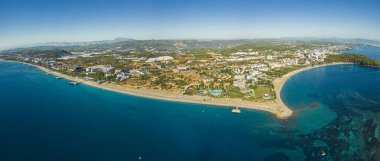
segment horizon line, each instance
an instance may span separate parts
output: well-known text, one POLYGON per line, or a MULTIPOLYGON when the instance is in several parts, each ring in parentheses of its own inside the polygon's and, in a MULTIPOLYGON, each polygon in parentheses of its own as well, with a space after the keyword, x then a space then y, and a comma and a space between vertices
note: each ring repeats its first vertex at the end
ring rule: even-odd
MULTIPOLYGON (((380 39, 375 39, 358 37, 352 38, 354 37, 347 38, 349 37, 328 37, 306 36, 300 37, 294 36, 296 37, 289 36, 285 36, 283 37, 268 37, 246 38, 195 38, 152 38, 144 39, 138 38, 118 37, 111 39, 87 40, 89 41, 83 40, 85 41, 51 41, 39 42, 28 44, 17 45, 12 47, 0 48, 0 52, 1 51, 26 48, 50 46, 47 44, 52 43, 92 43, 104 41, 114 41, 118 39, 130 39, 128 40, 122 40, 118 42, 131 41, 141 41, 158 40, 156 41, 165 40, 193 40, 204 41, 225 40, 225 41, 232 40, 250 40, 271 39, 322 39, 344 39, 351 40, 360 39, 372 41, 377 41, 377 43, 380 43, 380 39)), ((64 45, 49 45, 53 47, 56 46, 66 46, 64 45)), ((66 45, 69 46, 71 45, 66 45)))

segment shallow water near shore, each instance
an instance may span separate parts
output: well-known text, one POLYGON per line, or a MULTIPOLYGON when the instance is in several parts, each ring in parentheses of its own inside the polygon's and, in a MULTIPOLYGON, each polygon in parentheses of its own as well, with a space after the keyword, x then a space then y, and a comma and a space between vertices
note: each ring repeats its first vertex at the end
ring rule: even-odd
POLYGON ((66 79, 58 80, 52 75, 48 75, 33 67, 16 63, 0 62, 0 159, 5 161, 56 160, 116 160, 153 160, 259 160, 272 161, 293 160, 341 160, 378 159, 380 154, 376 154, 380 146, 378 140, 380 132, 378 127, 380 107, 380 70, 356 65, 341 65, 321 67, 302 72, 292 77, 285 85, 281 94, 286 104, 295 111, 295 116, 287 120, 279 120, 269 113, 244 109, 240 115, 232 114, 230 108, 170 102, 137 97, 107 91, 83 85, 72 87, 66 79), (326 152, 326 156, 319 155, 322 150, 326 152))

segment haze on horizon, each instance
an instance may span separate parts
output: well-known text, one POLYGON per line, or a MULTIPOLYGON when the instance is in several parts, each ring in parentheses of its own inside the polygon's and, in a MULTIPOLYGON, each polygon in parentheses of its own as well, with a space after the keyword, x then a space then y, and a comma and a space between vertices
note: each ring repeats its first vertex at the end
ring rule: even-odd
POLYGON ((256 0, 229 0, 223 1, 211 0, 88 0, 1 0, 0 5, 0 49, 18 47, 23 45, 50 42, 72 42, 101 40, 122 37, 138 39, 221 39, 254 38, 303 37, 330 37, 380 39, 380 1, 372 0, 338 0, 334 1, 326 0, 313 1, 309 0, 270 0, 266 1, 256 0))

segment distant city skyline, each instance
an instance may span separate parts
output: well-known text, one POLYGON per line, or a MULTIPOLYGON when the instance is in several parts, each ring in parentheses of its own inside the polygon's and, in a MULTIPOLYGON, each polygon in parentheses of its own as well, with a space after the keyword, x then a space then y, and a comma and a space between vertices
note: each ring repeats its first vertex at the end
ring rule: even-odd
POLYGON ((302 0, 291 0, 287 1, 275 0, 264 1, 252 0, 219 1, 215 0, 194 0, 190 1, 180 0, 95 0, 81 0, 77 1, 71 0, 56 0, 52 1, 44 0, 1 0, 0 5, 0 49, 4 49, 46 42, 80 42, 85 41, 108 40, 120 37, 136 39, 220 39, 302 37, 313 37, 328 38, 332 37, 349 38, 362 38, 380 40, 380 2, 375 0, 354 0, 348 1, 338 0, 334 1, 322 0, 318 1, 302 0))

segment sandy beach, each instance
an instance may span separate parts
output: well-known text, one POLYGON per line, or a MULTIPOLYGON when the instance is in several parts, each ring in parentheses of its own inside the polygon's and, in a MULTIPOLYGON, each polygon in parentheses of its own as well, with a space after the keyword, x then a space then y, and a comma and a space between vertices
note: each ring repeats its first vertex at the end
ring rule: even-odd
POLYGON ((95 82, 91 81, 83 80, 85 79, 69 76, 40 66, 32 64, 21 62, 17 62, 33 66, 43 71, 54 75, 60 77, 83 84, 102 89, 125 94, 154 99, 179 102, 200 104, 207 105, 213 105, 225 107, 237 107, 249 109, 259 110, 269 112, 273 114, 280 119, 285 119, 292 116, 293 112, 290 108, 285 105, 281 98, 281 92, 282 88, 288 79, 294 75, 300 72, 314 68, 330 65, 346 64, 348 63, 338 63, 315 66, 311 67, 307 67, 293 71, 287 74, 280 78, 275 79, 273 83, 275 88, 276 94, 276 98, 274 101, 264 102, 255 102, 237 99, 225 98, 216 98, 204 96, 195 96, 182 95, 181 93, 177 93, 161 90, 146 89, 142 88, 138 89, 115 84, 111 83, 107 83, 99 84, 95 82))

